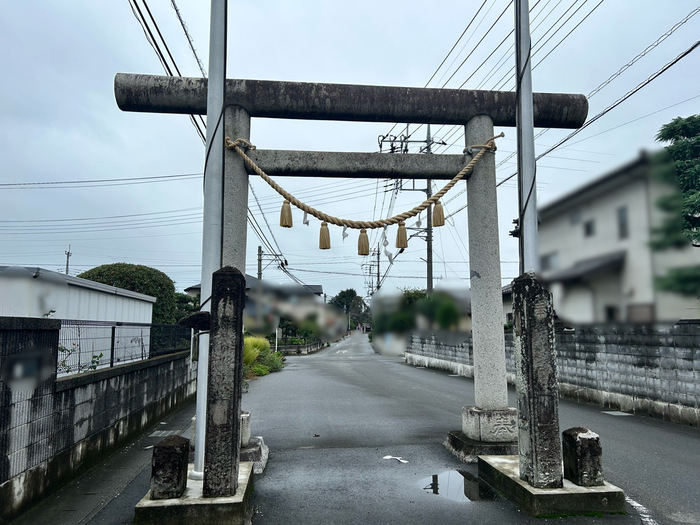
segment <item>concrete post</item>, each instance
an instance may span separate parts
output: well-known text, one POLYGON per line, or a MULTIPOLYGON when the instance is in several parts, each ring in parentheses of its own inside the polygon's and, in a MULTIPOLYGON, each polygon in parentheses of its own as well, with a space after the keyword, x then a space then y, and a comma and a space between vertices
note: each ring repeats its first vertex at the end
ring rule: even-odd
POLYGON ((520 478, 536 488, 557 488, 563 486, 562 451, 559 433, 558 408, 558 384, 556 374, 556 365, 554 319, 551 294, 544 289, 533 273, 527 273, 512 281, 515 343, 516 379, 520 478))
MULTIPOLYGON (((227 150, 224 159, 223 212, 222 255, 222 266, 230 266, 237 269, 245 276, 247 220, 248 202, 248 176, 243 159, 234 150, 227 150)), ((239 106, 230 106, 225 109, 225 131, 227 136, 234 140, 241 138, 250 140, 250 117, 246 110, 239 106)))
POLYGON ((245 277, 238 269, 226 267, 213 274, 207 401, 203 493, 203 497, 233 496, 236 492, 238 479, 241 431, 240 424, 243 342, 243 310, 245 303, 245 277))
MULTIPOLYGON (((496 443, 507 442, 513 443, 516 438, 516 410, 508 407, 506 372, 505 343, 503 324, 498 221, 494 153, 488 152, 481 158, 467 182, 469 249, 472 304, 472 327, 474 358, 474 369, 475 407, 464 407, 462 419, 462 433, 472 441, 496 443)), ((493 123, 490 117, 483 115, 472 118, 465 127, 466 146, 483 144, 494 135, 493 123)))

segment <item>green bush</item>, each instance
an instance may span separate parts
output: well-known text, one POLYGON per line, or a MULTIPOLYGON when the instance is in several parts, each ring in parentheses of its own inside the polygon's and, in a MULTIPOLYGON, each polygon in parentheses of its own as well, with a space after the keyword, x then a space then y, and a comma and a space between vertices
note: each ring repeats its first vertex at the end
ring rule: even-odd
POLYGON ((265 365, 261 363, 254 363, 251 367, 251 369, 252 373, 256 376, 264 376, 270 373, 270 369, 265 365))
POLYGON ((246 336, 244 339, 243 360, 243 375, 245 379, 253 378, 257 376, 263 376, 273 372, 280 371, 285 365, 285 359, 283 353, 271 351, 269 341, 263 337, 246 336))
POLYGON ((278 352, 269 352, 259 357, 258 362, 264 365, 268 368, 270 372, 277 372, 281 370, 285 365, 284 361, 284 357, 282 353, 278 352))
POLYGON ((259 353, 270 350, 270 344, 268 340, 263 337, 259 337, 252 336, 244 338, 244 348, 247 346, 257 349, 259 353))
POLYGON ((269 343, 265 338, 249 336, 244 338, 243 358, 244 365, 252 365, 265 347, 269 350, 269 343))

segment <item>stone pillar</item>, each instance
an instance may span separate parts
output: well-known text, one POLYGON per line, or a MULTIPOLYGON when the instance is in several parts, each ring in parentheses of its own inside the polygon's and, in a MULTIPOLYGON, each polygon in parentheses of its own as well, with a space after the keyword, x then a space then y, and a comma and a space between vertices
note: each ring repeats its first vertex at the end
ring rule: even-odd
MULTIPOLYGON (((248 193, 248 176, 243 159, 233 150, 227 149, 225 153, 224 166, 223 201, 222 265, 222 267, 229 266, 237 269, 245 276, 247 228, 248 193)), ((248 140, 250 136, 250 117, 247 111, 239 106, 228 106, 225 110, 225 125, 226 135, 233 140, 241 138, 248 140)))
POLYGON ((520 478, 536 488, 555 488, 563 486, 562 463, 562 452, 559 434, 558 407, 558 384, 556 374, 556 364, 554 318, 551 293, 544 289, 533 273, 527 273, 512 281, 515 342, 516 381, 520 478))
POLYGON ((577 485, 586 487, 595 486, 604 486, 604 482, 602 470, 602 450, 599 435, 586 428, 580 427, 575 427, 565 430, 562 434, 564 477, 577 485))
POLYGON ((242 385, 243 325, 243 310, 245 303, 245 277, 239 270, 226 266, 213 274, 209 358, 204 465, 203 497, 230 496, 236 494, 239 466, 240 444, 240 420, 242 385))
MULTIPOLYGON (((462 431, 470 439, 483 442, 514 442, 516 437, 515 409, 508 407, 500 261, 499 236, 494 153, 488 151, 475 166, 467 184, 470 280, 472 301, 472 330, 474 357, 474 371, 475 407, 463 408, 462 431)), ((471 119, 465 127, 466 147, 483 144, 494 135, 492 119, 485 114, 471 119)))
POLYGON ((153 449, 150 492, 150 498, 154 500, 180 498, 186 490, 189 449, 189 440, 180 436, 168 436, 155 445, 153 449))

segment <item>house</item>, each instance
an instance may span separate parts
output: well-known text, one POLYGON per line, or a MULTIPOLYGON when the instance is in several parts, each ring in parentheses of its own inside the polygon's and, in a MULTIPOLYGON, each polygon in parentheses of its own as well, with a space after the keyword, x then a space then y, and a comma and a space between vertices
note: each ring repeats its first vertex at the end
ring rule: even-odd
MULTIPOLYGON (((655 285, 656 279, 665 275, 670 268, 700 265, 700 249, 688 245, 678 249, 673 248, 657 251, 650 249, 653 229, 658 228, 667 216, 655 205, 660 197, 677 190, 658 181, 653 173, 658 167, 659 154, 640 153, 639 157, 617 169, 538 209, 540 225, 539 232, 540 275, 552 293, 556 312, 563 321, 571 323, 673 322, 683 318, 700 318, 700 301, 696 298, 659 290, 655 285)), ((504 290, 504 299, 508 300, 508 290, 504 290)))
MULTIPOLYGON (((244 313, 244 325, 247 330, 267 334, 276 330, 280 316, 290 317, 295 320, 300 321, 313 316, 319 325, 323 328, 330 323, 328 309, 321 298, 324 294, 322 285, 276 285, 264 280, 259 280, 253 276, 245 274, 247 298, 244 313)), ((184 292, 194 297, 200 296, 201 290, 201 283, 185 288, 184 292)))

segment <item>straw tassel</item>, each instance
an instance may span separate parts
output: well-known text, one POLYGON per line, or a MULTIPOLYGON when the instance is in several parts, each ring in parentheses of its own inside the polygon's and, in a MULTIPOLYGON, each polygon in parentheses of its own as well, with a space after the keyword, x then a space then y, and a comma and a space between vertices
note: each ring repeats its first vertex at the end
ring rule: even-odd
POLYGON ((445 222, 444 214, 444 210, 442 205, 440 201, 437 201, 433 207, 432 226, 437 227, 444 226, 445 222))
POLYGON ((321 225, 320 235, 319 240, 319 248, 323 250, 326 249, 330 249, 331 245, 330 244, 330 236, 327 222, 323 221, 321 225))
POLYGON ((401 221, 398 225, 398 228, 396 240, 396 248, 407 248, 407 234, 406 229, 405 222, 401 221))
POLYGON ((359 236, 358 241, 358 255, 369 255, 369 242, 367 233, 366 229, 362 229, 359 236))
POLYGON ((291 228, 293 224, 292 219, 292 215, 291 208, 289 200, 285 200, 282 206, 280 214, 280 227, 291 228))

